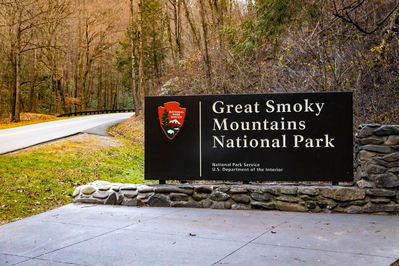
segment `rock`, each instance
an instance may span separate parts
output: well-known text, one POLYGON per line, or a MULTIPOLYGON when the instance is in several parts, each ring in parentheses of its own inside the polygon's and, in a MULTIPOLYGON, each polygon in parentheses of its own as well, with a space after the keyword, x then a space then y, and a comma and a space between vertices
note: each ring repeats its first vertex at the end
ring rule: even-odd
POLYGON ((312 201, 307 201, 306 204, 307 208, 311 209, 315 209, 316 208, 316 204, 312 201))
POLYGON ((354 205, 357 206, 362 206, 368 203, 364 200, 355 200, 357 201, 353 201, 343 202, 338 205, 341 207, 345 207, 354 205))
MULTIPOLYGON (((120 190, 137 190, 137 185, 133 184, 127 184, 120 186, 120 190)), ((141 192, 152 192, 152 190, 150 191, 138 191, 141 192)), ((142 186, 145 187, 147 186, 142 186)))
POLYGON ((110 182, 108 181, 94 181, 92 184, 96 186, 109 185, 110 185, 110 182))
POLYGON ((399 167, 395 167, 393 168, 392 168, 388 171, 394 173, 399 173, 399 167))
POLYGON ((213 203, 214 202, 209 199, 206 199, 201 202, 201 203, 204 208, 211 208, 211 207, 213 203))
POLYGON ((195 187, 194 190, 195 192, 200 193, 205 193, 210 194, 214 191, 213 190, 211 186, 198 186, 200 187, 195 187))
POLYGON ((391 137, 390 135, 386 141, 385 140, 385 145, 395 145, 399 144, 399 136, 397 135, 391 135, 391 137))
POLYGON ((380 136, 394 135, 399 134, 399 130, 396 126, 390 125, 384 125, 373 131, 374 134, 380 136))
POLYGON ((220 186, 217 190, 221 192, 226 193, 228 192, 230 188, 224 185, 220 186))
POLYGON ((319 199, 317 203, 317 205, 321 207, 322 208, 328 208, 326 209, 331 210, 335 208, 338 204, 335 202, 331 200, 327 199, 319 199))
POLYGON ((120 194, 119 195, 117 198, 116 206, 117 205, 121 205, 124 199, 124 196, 120 194))
POLYGON ((225 201, 224 204, 225 205, 225 209, 231 209, 232 205, 234 202, 231 200, 227 201, 225 201))
POLYGON ((359 206, 349 206, 349 207, 345 209, 345 213, 352 214, 359 214, 363 213, 363 208, 359 206))
POLYGON ((72 198, 74 198, 79 195, 81 190, 81 186, 80 186, 76 188, 75 189, 72 196, 74 197, 72 198))
POLYGON ((365 171, 367 172, 365 173, 372 174, 381 174, 385 172, 386 170, 386 168, 378 165, 371 164, 369 165, 368 165, 365 171))
POLYGON ((192 195, 193 194, 193 190, 191 189, 184 189, 174 186, 158 186, 160 187, 155 187, 154 190, 157 193, 184 193, 188 195, 192 195))
POLYGON ((386 154, 391 153, 391 151, 392 151, 390 147, 386 146, 378 145, 367 145, 362 148, 364 149, 371 152, 385 153, 386 154))
POLYGON ((374 183, 371 182, 363 179, 360 180, 356 182, 356 183, 358 187, 362 189, 369 188, 373 188, 375 187, 374 183))
POLYGON ((391 202, 391 199, 385 198, 373 198, 375 199, 371 199, 371 203, 382 204, 386 204, 391 202))
POLYGON ((250 201, 250 197, 248 195, 236 194, 238 195, 233 195, 231 196, 234 201, 238 203, 249 203, 250 201))
POLYGON ((307 207, 297 204, 282 202, 278 202, 277 206, 280 211, 287 211, 300 212, 304 212, 308 211, 307 207))
POLYGON ((399 178, 395 175, 391 173, 387 173, 387 174, 378 175, 375 179, 375 184, 376 182, 377 187, 392 188, 398 187, 399 185, 399 178))
POLYGON ((129 199, 125 199, 123 205, 128 206, 143 206, 144 204, 141 200, 136 197, 137 198, 129 199))
POLYGON ((383 157, 382 159, 388 162, 394 162, 399 161, 399 152, 395 152, 395 153, 390 154, 383 157))
POLYGON ((364 124, 360 126, 361 128, 366 127, 375 127, 373 128, 377 127, 380 127, 381 125, 377 123, 373 123, 371 124, 364 124))
POLYGON ((114 192, 110 194, 108 198, 105 202, 106 205, 116 205, 117 201, 117 197, 115 192, 114 192))
POLYGON ((264 193, 268 193, 272 194, 276 196, 281 194, 281 187, 279 186, 273 186, 275 187, 270 187, 262 188, 261 192, 262 191, 264 193))
POLYGON ((225 207, 224 202, 220 202, 221 201, 217 202, 214 202, 211 207, 213 209, 225 209, 225 207))
POLYGON ((298 203, 299 201, 299 199, 294 197, 280 196, 278 197, 276 197, 275 200, 286 202, 293 203, 298 203))
POLYGON ((377 204, 377 205, 369 203, 367 206, 365 206, 363 211, 366 213, 370 213, 387 212, 392 212, 397 211, 399 210, 398 207, 399 205, 389 204, 385 205, 377 204))
POLYGON ((355 177, 355 181, 359 181, 363 179, 363 178, 367 178, 368 175, 365 173, 363 173, 360 167, 357 167, 355 177))
POLYGON ((388 163, 385 161, 381 159, 375 157, 371 159, 370 163, 372 164, 376 164, 381 166, 388 167, 388 163))
POLYGON ((360 139, 360 143, 363 145, 374 144, 378 144, 376 145, 381 144, 385 142, 381 139, 373 137, 371 137, 369 138, 360 139))
POLYGON ((103 205, 105 203, 101 200, 92 198, 75 198, 74 201, 76 203, 80 203, 95 204, 99 204, 103 205))
POLYGON ((97 189, 100 191, 107 191, 111 189, 111 185, 104 185, 102 186, 101 186, 97 189))
POLYGON ((270 210, 275 210, 276 208, 276 204, 273 202, 267 203, 263 202, 259 202, 256 201, 252 202, 251 201, 251 206, 265 209, 270 210))
POLYGON ((123 191, 123 193, 124 197, 129 198, 133 198, 137 196, 138 195, 138 191, 136 190, 137 191, 132 191, 128 190, 130 191, 123 191))
POLYGON ((194 185, 186 184, 182 184, 178 186, 180 187, 178 188, 185 189, 194 190, 194 185))
POLYGON ((105 191, 96 191, 96 192, 92 194, 92 197, 100 199, 106 199, 109 195, 109 193, 105 191))
POLYGON ((362 128, 358 133, 357 131, 357 136, 358 138, 362 138, 372 136, 374 129, 369 127, 366 127, 362 128))
POLYGON ((383 189, 368 189, 367 191, 366 189, 366 194, 370 196, 385 197, 395 197, 396 195, 396 191, 383 189))
POLYGON ((370 159, 376 155, 376 153, 374 153, 362 150, 363 151, 360 151, 358 155, 360 160, 365 161, 365 160, 369 160, 370 159))
POLYGON ((150 197, 148 201, 148 204, 153 207, 170 207, 171 204, 170 203, 166 197, 158 195, 154 195, 150 197))
POLYGON ((246 187, 242 187, 236 186, 235 187, 231 187, 230 190, 230 194, 240 194, 247 193, 247 191, 248 191, 246 187))
POLYGON ((196 202, 172 202, 171 205, 171 207, 176 207, 193 208, 201 208, 201 207, 200 203, 196 202))
POLYGON ((357 188, 352 188, 341 187, 337 188, 325 188, 321 189, 321 194, 323 197, 330 198, 341 201, 347 201, 360 200, 365 198, 365 191, 361 189, 357 188))
POLYGON ((253 186, 249 186, 247 187, 248 191, 250 191, 252 193, 258 193, 262 194, 263 192, 263 190, 261 186, 251 185, 253 186))
POLYGON ((311 200, 313 198, 308 195, 301 195, 300 198, 305 201, 311 200))
POLYGON ((192 196, 193 199, 197 201, 200 201, 209 197, 209 194, 205 193, 194 193, 192 196))
POLYGON ((145 185, 141 185, 140 187, 139 185, 137 189, 139 193, 145 193, 152 192, 154 191, 154 187, 147 186, 145 185))
POLYGON ((232 204, 231 209, 236 210, 251 210, 251 206, 246 204, 232 204))
POLYGON ((148 192, 150 193, 141 193, 137 195, 137 198, 143 200, 150 198, 153 194, 154 196, 154 193, 152 192, 148 192))
POLYGON ((287 195, 297 195, 297 187, 282 187, 281 189, 281 193, 287 195))
POLYGON ((210 198, 211 200, 218 201, 225 201, 231 198, 230 197, 228 194, 227 194, 223 192, 219 191, 215 191, 211 194, 210 198))
POLYGON ((120 190, 121 185, 113 185, 112 187, 112 191, 113 190, 117 192, 121 191, 120 190))
POLYGON ((388 164, 388 167, 392 168, 397 167, 399 167, 399 161, 395 162, 393 162, 388 164))
POLYGON ((96 188, 92 186, 88 185, 86 185, 81 188, 81 192, 86 195, 90 195, 94 193, 96 190, 96 188))
POLYGON ((298 189, 298 193, 301 194, 313 196, 315 196, 319 195, 319 189, 314 187, 299 187, 298 189))
POLYGON ((251 198, 255 200, 256 201, 266 202, 272 200, 269 198, 271 197, 266 194, 252 193, 251 194, 251 198))
POLYGON ((169 196, 170 200, 173 201, 188 201, 188 195, 183 193, 171 193, 169 196))

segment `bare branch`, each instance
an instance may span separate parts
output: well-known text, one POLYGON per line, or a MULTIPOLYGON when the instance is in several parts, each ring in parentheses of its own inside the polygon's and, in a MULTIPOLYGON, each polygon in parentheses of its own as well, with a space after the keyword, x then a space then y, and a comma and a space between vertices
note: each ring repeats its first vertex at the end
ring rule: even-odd
POLYGON ((361 32, 369 35, 372 34, 378 30, 388 19, 399 6, 399 0, 396 5, 386 16, 380 23, 378 23, 374 29, 370 31, 366 31, 368 30, 362 28, 359 24, 354 21, 350 15, 351 11, 352 12, 364 4, 364 0, 355 2, 348 6, 343 8, 340 10, 338 10, 335 1, 334 2, 335 13, 333 13, 334 16, 341 19, 346 22, 354 26, 361 32), (340 15, 339 13, 345 13, 346 16, 340 15))

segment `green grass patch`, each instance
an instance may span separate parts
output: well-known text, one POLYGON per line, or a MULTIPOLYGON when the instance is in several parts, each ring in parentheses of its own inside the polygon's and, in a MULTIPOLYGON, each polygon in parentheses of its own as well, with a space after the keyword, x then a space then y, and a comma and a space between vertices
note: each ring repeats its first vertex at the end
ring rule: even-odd
POLYGON ((96 136, 85 134, 76 136, 63 140, 39 146, 11 154, 0 156, 0 224, 46 211, 72 202, 72 193, 77 186, 98 180, 126 183, 144 183, 144 151, 142 145, 122 138, 113 138, 96 136))

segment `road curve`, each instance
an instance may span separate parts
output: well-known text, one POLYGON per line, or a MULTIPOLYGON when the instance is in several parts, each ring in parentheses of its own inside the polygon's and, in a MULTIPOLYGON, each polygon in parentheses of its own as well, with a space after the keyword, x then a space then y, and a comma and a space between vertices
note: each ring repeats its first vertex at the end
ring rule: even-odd
POLYGON ((73 135, 104 124, 112 125, 112 122, 118 123, 123 121, 132 116, 135 113, 118 113, 116 114, 105 114, 88 116, 68 119, 42 123, 14 128, 0 130, 0 154, 4 154, 42 143, 61 138, 73 135))

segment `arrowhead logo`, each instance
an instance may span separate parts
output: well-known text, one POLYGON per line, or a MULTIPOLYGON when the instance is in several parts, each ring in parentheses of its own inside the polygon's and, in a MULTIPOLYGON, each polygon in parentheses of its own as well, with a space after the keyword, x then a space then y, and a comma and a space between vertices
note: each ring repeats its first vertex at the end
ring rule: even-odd
POLYGON ((173 140, 176 136, 182 126, 184 122, 186 112, 186 108, 181 108, 180 103, 176 102, 168 102, 164 103, 164 107, 158 107, 158 116, 161 128, 165 134, 168 139, 173 140))

